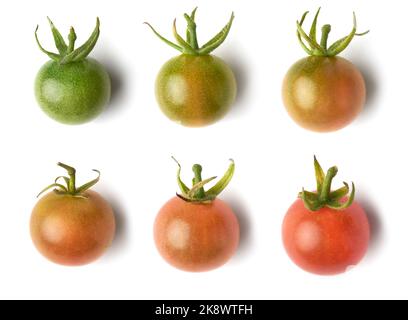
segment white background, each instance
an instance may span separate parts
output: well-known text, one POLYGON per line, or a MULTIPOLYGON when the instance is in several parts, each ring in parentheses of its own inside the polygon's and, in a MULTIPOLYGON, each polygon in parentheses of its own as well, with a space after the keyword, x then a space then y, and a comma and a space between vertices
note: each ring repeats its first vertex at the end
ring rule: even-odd
POLYGON ((406 35, 400 24, 405 21, 406 7, 405 1, 335 1, 205 0, 93 1, 71 0, 67 6, 52 0, 23 1, 15 0, 3 4, 0 14, 1 45, 0 156, 1 171, 0 194, 0 298, 205 299, 362 298, 407 298, 408 269, 406 187, 407 169, 406 137, 407 133, 406 76, 408 64, 404 56, 407 51, 406 35), (370 34, 362 38, 356 38, 344 55, 360 67, 367 81, 368 99, 366 109, 356 122, 342 131, 330 134, 310 133, 296 126, 287 115, 281 101, 281 82, 290 65, 305 55, 296 40, 295 22, 305 10, 315 11, 319 5, 323 6, 321 23, 333 23, 333 40, 350 32, 352 25, 352 11, 356 10, 360 31, 371 30, 370 34), (372 245, 366 259, 356 268, 345 275, 327 278, 307 274, 296 267, 287 257, 282 246, 280 229, 283 217, 302 186, 314 189, 313 154, 317 154, 325 170, 334 163, 340 168, 338 183, 351 180, 356 183, 358 200, 366 207, 373 227, 372 245), (238 213, 242 227, 242 243, 234 259, 223 268, 204 274, 188 274, 169 267, 157 253, 152 237, 152 226, 158 210, 177 190, 175 177, 176 169, 170 155, 176 156, 184 166, 184 177, 189 182, 191 165, 196 162, 203 163, 206 177, 223 173, 231 156, 237 163, 236 176, 222 196, 238 213), (184 26, 183 13, 192 9, 198 4, 199 37, 203 42, 225 25, 233 9, 237 15, 228 40, 216 53, 230 64, 236 73, 239 85, 238 101, 229 115, 216 125, 201 129, 188 129, 172 123, 161 114, 154 97, 154 79, 161 65, 178 53, 158 40, 142 22, 147 20, 170 38, 173 18, 178 16, 180 33, 184 26), (117 237, 111 250, 97 263, 81 268, 60 267, 45 260, 33 247, 29 233, 29 219, 38 191, 63 172, 55 165, 58 160, 77 166, 81 182, 92 178, 91 168, 102 170, 102 180, 96 187, 115 207, 119 225, 117 237), (48 59, 38 49, 34 40, 34 28, 40 23, 39 37, 46 48, 53 48, 52 38, 46 19, 48 14, 65 36, 71 24, 76 27, 80 42, 84 42, 93 30, 97 14, 101 19, 101 38, 92 55, 107 66, 114 81, 113 103, 100 118, 89 124, 73 127, 61 125, 47 118, 37 106, 33 93, 33 81, 38 70, 48 59))

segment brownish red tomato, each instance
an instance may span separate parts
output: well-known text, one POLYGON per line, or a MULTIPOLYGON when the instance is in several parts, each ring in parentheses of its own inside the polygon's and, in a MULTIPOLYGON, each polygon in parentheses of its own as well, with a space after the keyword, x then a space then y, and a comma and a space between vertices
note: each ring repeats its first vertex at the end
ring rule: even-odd
POLYGON ((283 223, 283 243, 290 258, 301 268, 309 272, 320 275, 334 275, 346 272, 350 268, 356 266, 363 258, 368 250, 370 235, 370 228, 368 219, 364 210, 354 199, 355 190, 354 185, 350 196, 346 196, 350 191, 347 184, 341 189, 331 192, 330 188, 332 180, 337 173, 337 167, 330 168, 326 176, 315 158, 315 165, 318 188, 316 193, 302 191, 298 200, 289 209, 283 223))
POLYGON ((88 264, 102 256, 112 243, 115 233, 115 219, 113 211, 108 202, 97 193, 88 189, 98 182, 99 177, 79 188, 75 188, 75 169, 63 164, 58 165, 68 170, 69 177, 63 177, 67 183, 67 187, 61 184, 56 183, 46 188, 43 192, 51 188, 57 188, 39 200, 33 210, 30 224, 32 241, 43 256, 55 263, 68 266, 78 266, 88 264))
POLYGON ((286 108, 290 116, 301 126, 307 129, 319 132, 325 132, 338 130, 346 126, 354 120, 361 112, 365 103, 366 95, 365 82, 359 70, 351 62, 339 57, 309 57, 299 61, 290 69, 285 78, 283 88, 283 97, 286 108))
POLYGON ((309 36, 303 31, 302 26, 307 13, 302 18, 298 25, 298 37, 302 46, 310 56, 295 63, 288 72, 284 80, 282 92, 284 104, 290 116, 303 128, 319 132, 325 132, 338 130, 346 126, 354 120, 363 109, 366 99, 366 90, 364 78, 359 70, 351 62, 336 56, 346 49, 354 37, 362 34, 356 33, 356 19, 354 15, 354 26, 352 31, 348 36, 341 39, 328 48, 327 43, 331 28, 330 24, 323 26, 321 43, 317 44, 316 33, 316 27, 320 8, 314 20, 309 36), (303 41, 307 42, 309 48, 303 41))
POLYGON ((206 192, 203 186, 216 178, 212 178, 202 181, 201 176, 202 167, 196 164, 193 169, 195 173, 194 186, 190 189, 181 181, 179 170, 178 179, 182 194, 170 200, 160 211, 155 221, 154 232, 155 243, 162 257, 171 265, 182 270, 192 272, 203 272, 212 270, 221 266, 228 262, 238 248, 240 232, 239 223, 234 213, 228 204, 216 198, 226 187, 232 178, 235 166, 233 162, 226 174, 214 187, 206 192))

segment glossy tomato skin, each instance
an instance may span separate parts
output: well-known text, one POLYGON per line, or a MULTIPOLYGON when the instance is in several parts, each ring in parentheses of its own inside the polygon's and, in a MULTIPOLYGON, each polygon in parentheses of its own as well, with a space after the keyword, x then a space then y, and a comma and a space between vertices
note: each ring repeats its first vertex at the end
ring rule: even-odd
POLYGON ((176 196, 168 202, 160 211, 156 219, 154 230, 154 235, 157 248, 164 259, 173 266, 184 271, 195 272, 204 272, 212 270, 222 266, 231 258, 238 248, 240 234, 238 221, 235 215, 229 206, 224 202, 217 199, 209 204, 200 204, 187 202, 176 196))
POLYGON ((349 268, 357 265, 364 257, 368 249, 370 234, 369 222, 366 214, 362 207, 355 201, 348 209, 338 211, 326 207, 316 212, 312 212, 306 209, 302 200, 298 199, 289 210, 285 218, 283 225, 283 242, 286 250, 290 258, 301 268, 308 272, 320 275, 334 275, 346 272, 349 268))
POLYGON ((326 132, 338 130, 346 126, 354 120, 362 110, 364 106, 366 98, 366 89, 364 79, 360 71, 352 63, 345 59, 340 57, 320 57, 312 56, 303 59, 294 64, 288 72, 284 80, 283 87, 283 100, 289 115, 303 128, 318 132, 326 132))
POLYGON ((69 63, 62 65, 55 61, 48 61, 40 70, 35 81, 35 94, 38 102, 44 112, 50 117, 59 122, 66 124, 80 124, 88 122, 97 117, 104 109, 110 100, 111 92, 111 82, 108 74, 104 68, 100 63, 93 59, 88 58, 82 61, 69 63))
POLYGON ((219 58, 211 55, 199 56, 187 55, 183 54, 172 59, 163 66, 158 75, 156 82, 156 96, 159 104, 164 114, 172 120, 189 127, 197 127, 209 125, 219 120, 227 114, 236 98, 237 90, 236 80, 233 72, 227 64, 219 58))
POLYGON ((85 195, 87 199, 65 195, 59 195, 52 192, 41 198, 33 210, 30 224, 32 240, 39 252, 51 261, 58 264, 69 266, 79 266, 91 263, 100 257, 110 246, 114 238, 115 232, 115 220, 113 211, 109 204, 97 193, 92 191, 85 191, 85 195))

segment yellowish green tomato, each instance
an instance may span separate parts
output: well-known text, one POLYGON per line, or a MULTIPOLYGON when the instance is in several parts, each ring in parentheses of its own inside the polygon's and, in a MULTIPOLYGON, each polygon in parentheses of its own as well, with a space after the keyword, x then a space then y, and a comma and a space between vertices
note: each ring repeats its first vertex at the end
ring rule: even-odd
POLYGON ((59 32, 50 20, 50 23, 54 38, 59 54, 49 52, 42 48, 39 42, 36 33, 36 38, 41 50, 51 58, 40 70, 35 81, 35 95, 38 102, 43 111, 50 117, 59 122, 66 124, 80 124, 88 122, 92 120, 102 113, 106 106, 109 102, 111 94, 111 83, 110 78, 103 65, 94 59, 88 58, 87 57, 95 46, 100 34, 99 28, 100 24, 98 18, 96 28, 87 42, 82 46, 75 50, 74 48, 76 37, 74 29, 72 27, 68 38, 69 44, 67 45, 59 32))
POLYGON ((191 15, 184 14, 188 24, 186 41, 179 35, 174 24, 174 34, 178 44, 168 40, 163 37, 149 25, 157 36, 167 44, 181 52, 182 54, 166 62, 159 72, 156 82, 156 98, 161 109, 168 118, 182 125, 190 127, 199 127, 212 124, 224 117, 228 112, 236 99, 237 85, 233 71, 222 59, 210 54, 224 42, 231 28, 234 17, 233 14, 228 24, 215 37, 202 47, 198 47, 195 18, 196 8, 191 15))
POLYGON ((221 119, 229 110, 234 101, 236 94, 236 81, 233 73, 227 64, 221 59, 211 55, 201 56, 195 56, 183 54, 172 59, 163 66, 157 78, 156 85, 156 93, 157 99, 162 110, 169 118, 186 126, 201 126, 213 123, 221 119))

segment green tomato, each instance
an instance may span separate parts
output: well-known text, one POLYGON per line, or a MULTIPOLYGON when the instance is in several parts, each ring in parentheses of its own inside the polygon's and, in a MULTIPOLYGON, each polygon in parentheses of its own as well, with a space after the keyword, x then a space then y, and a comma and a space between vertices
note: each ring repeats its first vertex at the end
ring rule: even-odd
POLYGON ((35 94, 38 102, 44 112, 49 116, 57 121, 66 124, 81 124, 89 121, 98 116, 109 102, 111 94, 111 83, 109 75, 103 66, 94 59, 87 58, 95 46, 100 34, 100 21, 97 19, 96 27, 86 43, 75 50, 75 44, 77 36, 73 27, 68 36, 69 43, 67 44, 62 36, 51 20, 49 19, 50 26, 58 53, 54 53, 46 50, 41 46, 37 35, 38 27, 35 34, 38 46, 51 60, 44 65, 40 70, 35 81, 35 94))
POLYGON ((237 87, 235 77, 229 66, 221 59, 211 55, 197 56, 183 54, 172 59, 165 64, 160 71, 156 81, 156 96, 161 109, 167 117, 183 125, 194 127, 208 125, 213 123, 219 120, 226 115, 235 100, 237 92, 237 87))
POLYGON ((50 117, 59 122, 67 124, 81 124, 89 121, 98 116, 109 102, 111 93, 111 82, 108 74, 102 65, 95 60, 89 58, 84 60, 63 65, 55 61, 49 61, 40 69, 35 82, 35 94, 38 102, 44 112, 50 117))

